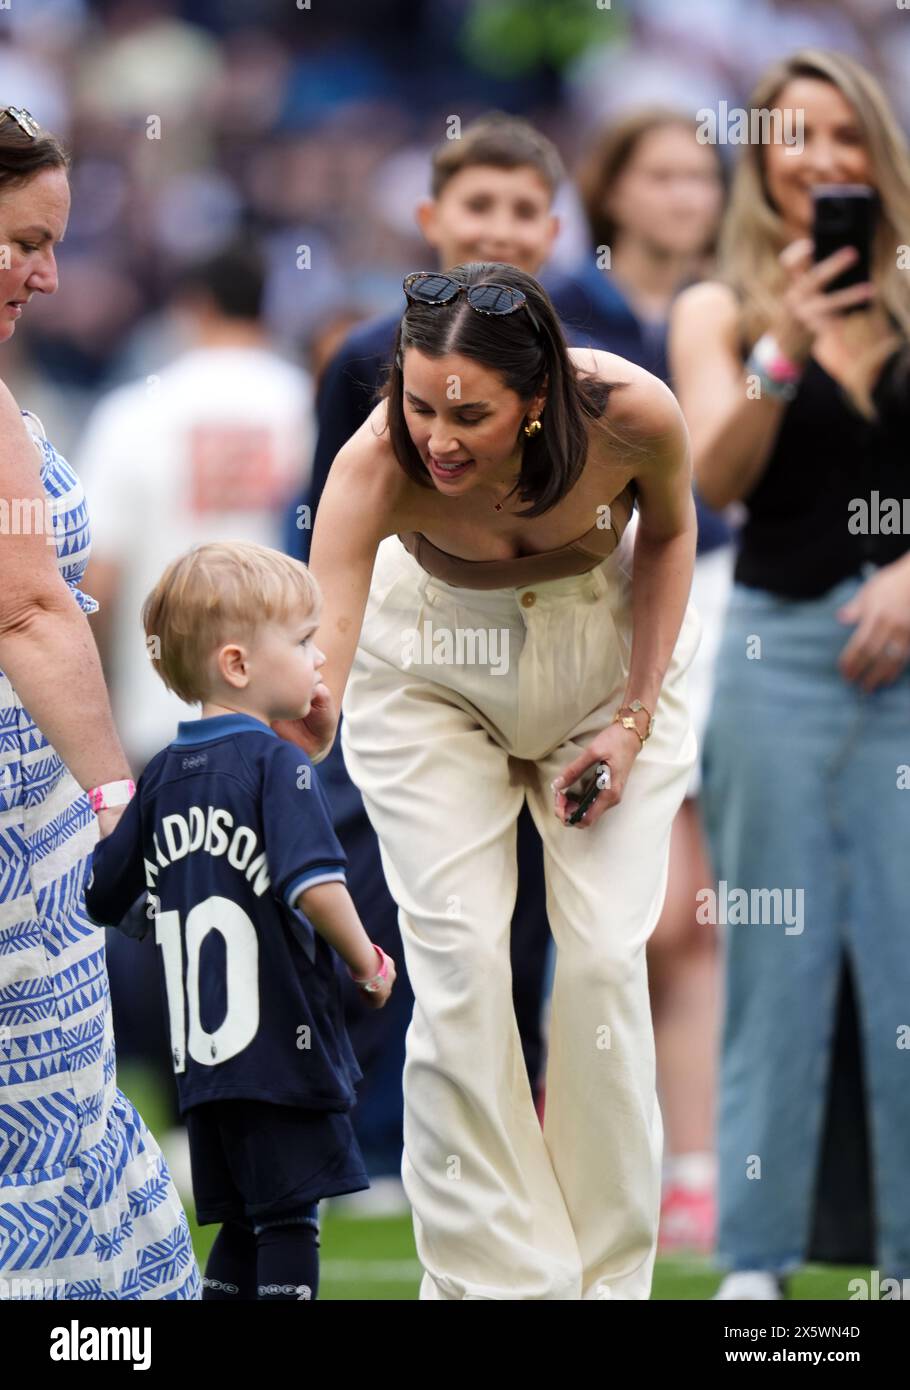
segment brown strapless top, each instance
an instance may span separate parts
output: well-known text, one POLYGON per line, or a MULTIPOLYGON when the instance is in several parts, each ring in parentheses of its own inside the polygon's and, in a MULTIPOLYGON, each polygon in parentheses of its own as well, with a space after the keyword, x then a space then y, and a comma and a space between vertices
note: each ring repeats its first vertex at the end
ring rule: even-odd
POLYGON ((430 575, 456 587, 483 589, 513 588, 567 577, 587 572, 607 558, 619 544, 634 509, 634 480, 609 504, 610 526, 596 524, 582 536, 557 549, 506 560, 477 561, 455 556, 435 546, 420 532, 397 533, 400 541, 430 575))

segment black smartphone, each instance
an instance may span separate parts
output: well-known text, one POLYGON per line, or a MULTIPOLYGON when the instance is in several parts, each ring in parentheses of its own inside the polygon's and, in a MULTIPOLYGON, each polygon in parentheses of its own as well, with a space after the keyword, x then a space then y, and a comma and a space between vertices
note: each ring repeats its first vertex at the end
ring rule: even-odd
MULTIPOLYGON (((578 822, 593 803, 599 791, 606 789, 609 784, 604 775, 609 771, 607 763, 597 762, 590 780, 574 808, 568 816, 566 821, 566 825, 574 825, 578 822)), ((574 801, 577 799, 570 796, 567 790, 567 801, 574 801)))
MULTIPOLYGON (((877 196, 875 190, 865 184, 825 184, 813 186, 814 217, 813 232, 815 263, 819 262, 846 246, 853 246, 858 252, 858 259, 825 286, 825 292, 829 293, 871 280, 872 253, 877 211, 877 196)), ((857 312, 869 307, 864 303, 847 307, 843 312, 857 312)))

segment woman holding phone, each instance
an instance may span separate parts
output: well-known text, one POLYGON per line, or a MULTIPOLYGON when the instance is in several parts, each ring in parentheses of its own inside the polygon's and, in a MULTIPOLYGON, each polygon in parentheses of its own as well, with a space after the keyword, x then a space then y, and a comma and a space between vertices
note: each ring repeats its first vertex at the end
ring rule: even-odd
POLYGON ((825 50, 802 50, 762 76, 749 106, 796 111, 804 124, 799 145, 748 145, 742 152, 721 241, 719 280, 687 290, 677 302, 671 326, 671 370, 692 436, 697 483, 709 506, 742 501, 746 509, 703 755, 705 814, 715 871, 726 892, 794 892, 787 926, 766 911, 724 930, 726 983, 719 1102, 719 1256, 729 1270, 718 1298, 775 1299, 785 1295, 784 1277, 806 1260, 842 957, 848 960, 856 996, 867 1089, 878 1264, 889 1277, 910 1276, 910 1209, 906 1201, 906 1155, 910 1148, 910 1097, 904 1036, 910 992, 910 793, 902 785, 910 704, 910 538, 874 524, 875 497, 902 498, 908 479, 910 279, 899 263, 910 242, 910 153, 879 85, 855 60, 825 50), (869 281, 831 289, 859 252, 847 245, 815 262, 813 187, 835 184, 873 188, 878 206, 869 281))
POLYGON ((686 428, 670 389, 647 372, 607 352, 567 348, 551 302, 533 277, 504 263, 470 263, 447 272, 410 274, 386 397, 336 457, 317 515, 310 561, 326 598, 319 638, 325 686, 307 720, 282 728, 318 758, 330 744, 343 697, 342 751, 380 841, 383 865, 395 901, 416 1005, 406 1044, 403 1180, 413 1211, 424 1299, 648 1299, 659 1215, 662 1138, 644 951, 666 891, 670 833, 697 751, 685 696, 685 676, 700 637, 700 620, 688 602, 696 540, 686 428), (548 912, 557 947, 543 1131, 536 1115, 511 1001, 508 933, 516 891, 516 823, 525 795, 544 844, 548 912), (597 775, 603 788, 577 825, 567 824, 586 784, 597 775))

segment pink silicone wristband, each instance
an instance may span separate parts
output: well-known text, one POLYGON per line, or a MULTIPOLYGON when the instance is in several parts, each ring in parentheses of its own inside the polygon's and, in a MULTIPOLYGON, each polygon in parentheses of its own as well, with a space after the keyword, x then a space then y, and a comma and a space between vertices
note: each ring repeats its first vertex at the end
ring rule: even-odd
POLYGON ((377 978, 386 979, 388 974, 387 965, 387 959, 381 948, 374 943, 371 943, 379 958, 380 962, 380 967, 375 976, 360 978, 356 977, 349 967, 349 975, 354 982, 360 984, 367 983, 372 979, 377 978))

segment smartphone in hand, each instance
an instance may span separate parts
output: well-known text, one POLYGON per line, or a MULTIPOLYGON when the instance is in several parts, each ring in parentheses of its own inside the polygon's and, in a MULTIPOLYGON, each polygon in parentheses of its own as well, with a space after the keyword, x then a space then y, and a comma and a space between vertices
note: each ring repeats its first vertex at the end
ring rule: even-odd
MULTIPOLYGON (((825 287, 826 294, 871 280, 873 245, 877 216, 877 195, 874 189, 865 184, 819 184, 812 188, 814 208, 813 234, 815 263, 819 262, 846 246, 854 247, 858 253, 857 259, 825 287)), ((869 306, 861 303, 846 307, 842 312, 847 313, 865 310, 869 306)))
MULTIPOLYGON (((593 803, 599 791, 606 789, 610 785, 608 764, 599 761, 595 766, 590 781, 582 792, 574 808, 568 816, 565 823, 571 826, 578 822, 593 803)), ((568 802, 574 802, 577 798, 566 790, 566 797, 568 802)))

